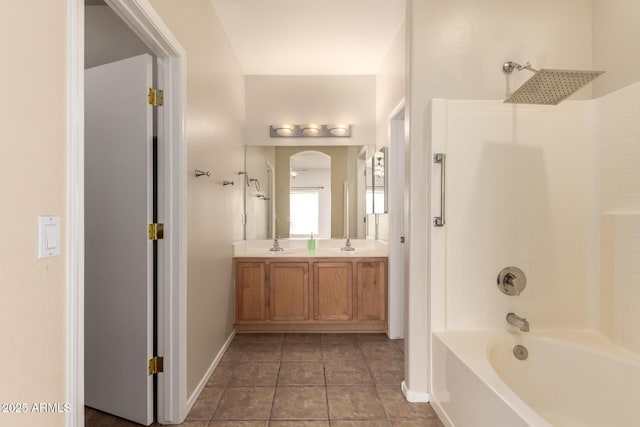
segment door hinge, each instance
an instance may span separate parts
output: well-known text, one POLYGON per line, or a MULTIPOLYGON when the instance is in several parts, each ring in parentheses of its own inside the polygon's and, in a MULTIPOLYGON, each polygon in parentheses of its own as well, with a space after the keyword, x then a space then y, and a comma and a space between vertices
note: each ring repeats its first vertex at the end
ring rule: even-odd
POLYGON ((158 89, 150 88, 148 90, 148 103, 155 107, 162 106, 163 104, 163 91, 158 89))
POLYGON ((158 223, 151 223, 153 224, 148 224, 148 239, 151 240, 159 240, 163 239, 164 235, 164 224, 158 223))
POLYGON ((149 359, 148 364, 148 375, 150 376, 155 374, 164 372, 163 367, 163 357, 160 357, 156 356, 149 359))

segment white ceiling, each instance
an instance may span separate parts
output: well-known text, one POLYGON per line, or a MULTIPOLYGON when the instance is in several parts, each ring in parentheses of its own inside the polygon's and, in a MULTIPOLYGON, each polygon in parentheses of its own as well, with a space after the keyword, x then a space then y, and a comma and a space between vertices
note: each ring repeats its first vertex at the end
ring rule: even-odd
POLYGON ((405 14, 405 0, 212 0, 218 16, 246 75, 376 75, 404 20, 405 14))

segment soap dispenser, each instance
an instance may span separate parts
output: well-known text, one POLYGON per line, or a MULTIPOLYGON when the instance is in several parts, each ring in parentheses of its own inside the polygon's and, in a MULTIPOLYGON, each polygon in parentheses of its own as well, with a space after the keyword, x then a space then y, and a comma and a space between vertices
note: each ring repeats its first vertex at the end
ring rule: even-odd
POLYGON ((307 242, 308 251, 309 255, 313 255, 315 254, 316 244, 316 240, 315 242, 314 237, 313 233, 314 232, 310 233, 310 237, 308 241, 307 242))

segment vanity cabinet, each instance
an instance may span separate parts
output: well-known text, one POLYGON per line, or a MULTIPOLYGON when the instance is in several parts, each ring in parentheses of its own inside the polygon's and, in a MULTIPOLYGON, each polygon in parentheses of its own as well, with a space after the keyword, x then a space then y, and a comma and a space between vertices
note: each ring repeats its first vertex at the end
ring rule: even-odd
POLYGON ((269 311, 269 319, 273 321, 303 321, 309 319, 309 267, 308 263, 302 262, 273 262, 269 263, 270 303, 265 309, 269 311))
POLYGON ((266 315, 267 301, 266 294, 267 290, 266 285, 266 264, 263 262, 237 262, 235 270, 236 274, 236 319, 239 321, 264 321, 267 319, 266 315))
POLYGON ((313 269, 314 315, 314 320, 353 320, 353 284, 352 263, 348 262, 313 262, 313 269))
POLYGON ((234 258, 236 289, 236 327, 238 331, 249 332, 269 331, 274 332, 298 331, 303 332, 325 331, 346 332, 386 332, 387 292, 387 257, 355 258, 246 258, 234 258))

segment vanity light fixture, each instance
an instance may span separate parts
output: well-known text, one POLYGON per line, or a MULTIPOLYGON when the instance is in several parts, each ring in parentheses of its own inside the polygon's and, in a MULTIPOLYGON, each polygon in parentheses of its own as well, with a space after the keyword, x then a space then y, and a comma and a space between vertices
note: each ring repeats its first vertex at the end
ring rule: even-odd
POLYGON ((327 125, 328 132, 332 135, 338 137, 350 136, 350 125, 340 124, 335 124, 331 125, 327 125))
POLYGON ((272 125, 272 137, 274 132, 278 137, 287 137, 294 136, 295 129, 294 125, 283 124, 276 127, 272 125))
POLYGON ((301 131, 303 136, 310 137, 314 137, 319 136, 321 131, 321 127, 319 125, 313 124, 303 124, 305 125, 300 125, 301 131))
POLYGON ((308 124, 299 124, 297 125, 285 124, 279 125, 270 125, 270 137, 283 137, 287 138, 296 137, 309 137, 313 138, 322 137, 351 137, 351 129, 352 125, 348 124, 332 124, 328 125, 308 124))

